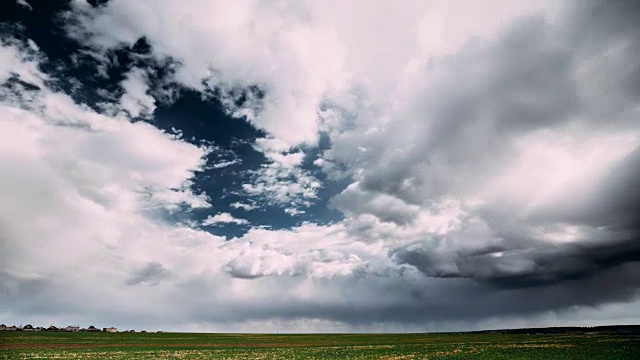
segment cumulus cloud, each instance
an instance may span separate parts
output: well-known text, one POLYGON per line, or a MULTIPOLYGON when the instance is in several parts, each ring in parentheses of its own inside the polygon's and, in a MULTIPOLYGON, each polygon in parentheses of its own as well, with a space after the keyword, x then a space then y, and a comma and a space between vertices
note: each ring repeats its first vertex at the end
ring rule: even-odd
POLYGON ((335 52, 336 36, 333 32, 305 25, 300 20, 305 17, 303 9, 293 5, 263 3, 252 1, 237 2, 231 6, 223 2, 193 2, 186 5, 173 2, 139 2, 134 5, 123 1, 113 1, 102 7, 94 8, 85 1, 74 1, 74 11, 85 15, 73 18, 78 21, 70 30, 71 35, 87 40, 96 47, 105 49, 123 43, 133 43, 144 35, 156 50, 156 56, 172 56, 184 64, 176 75, 178 81, 194 89, 203 90, 205 85, 217 88, 224 96, 232 99, 237 88, 252 85, 260 87, 264 95, 259 108, 231 109, 244 115, 248 112, 255 113, 251 120, 291 146, 304 142, 315 143, 317 134, 317 122, 316 109, 320 104, 324 92, 342 86, 341 57, 335 52), (208 14, 215 18, 205 18, 199 14, 208 14), (150 13, 167 15, 156 18, 150 13))
POLYGON ((259 207, 254 204, 249 204, 238 202, 233 202, 235 203, 231 203, 230 206, 236 209, 241 209, 247 211, 258 209, 258 208, 259 207))
MULTIPOLYGON (((105 296, 124 284, 156 284, 167 273, 157 264, 149 250, 153 241, 159 241, 173 230, 155 216, 164 211, 185 207, 196 208, 209 206, 206 195, 191 191, 191 177, 203 167, 206 150, 179 140, 146 123, 133 123, 123 116, 112 117, 94 112, 84 105, 75 103, 69 96, 49 88, 46 83, 51 78, 38 70, 38 55, 32 49, 16 40, 9 39, 0 48, 3 67, 0 72, 2 100, 1 105, 0 168, 3 175, 0 190, 3 200, 0 210, 2 248, 2 279, 4 300, 27 297, 35 302, 42 296, 74 296, 91 302, 94 296, 105 296), (96 289, 94 280, 99 278, 104 286, 96 289)), ((58 312, 66 306, 53 301, 52 306, 58 312)), ((3 300, 3 310, 9 304, 3 300)))
POLYGON ((139 69, 134 69, 129 72, 126 78, 122 83, 122 85, 124 92, 120 100, 119 107, 128 113, 131 117, 136 118, 145 115, 147 116, 155 110, 155 99, 147 93, 148 88, 147 84, 148 80, 144 72, 139 69))
POLYGON ((212 225, 230 223, 241 225, 248 224, 248 220, 236 218, 229 213, 219 213, 214 216, 210 216, 205 219, 202 223, 203 226, 207 226, 212 225))

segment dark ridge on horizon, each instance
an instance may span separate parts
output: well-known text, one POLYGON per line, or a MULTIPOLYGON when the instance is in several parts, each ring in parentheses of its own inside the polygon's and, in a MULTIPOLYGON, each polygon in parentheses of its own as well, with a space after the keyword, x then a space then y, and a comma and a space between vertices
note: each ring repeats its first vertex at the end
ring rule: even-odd
POLYGON ((640 334, 640 325, 602 325, 604 326, 582 327, 550 327, 528 328, 502 329, 455 332, 456 333, 489 334, 560 334, 607 334, 612 335, 623 334, 627 335, 632 334, 640 334))

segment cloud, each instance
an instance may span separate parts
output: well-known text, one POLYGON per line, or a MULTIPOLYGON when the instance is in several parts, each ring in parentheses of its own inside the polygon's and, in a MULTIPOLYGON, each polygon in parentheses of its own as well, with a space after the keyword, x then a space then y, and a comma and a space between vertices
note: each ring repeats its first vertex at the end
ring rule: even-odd
POLYGON ((205 219, 202 223, 203 226, 207 226, 220 224, 231 223, 235 224, 240 225, 248 224, 248 221, 244 219, 239 219, 234 217, 228 213, 219 213, 214 216, 210 216, 205 219))
POLYGON ((252 204, 248 204, 239 202, 235 202, 231 204, 230 205, 230 206, 236 209, 241 209, 247 211, 249 211, 254 210, 260 208, 257 206, 252 204))
MULTIPOLYGON (((0 194, 4 200, 0 206, 2 253, 3 308, 21 297, 30 299, 15 311, 36 314, 49 309, 51 313, 64 312, 78 305, 77 300, 97 304, 86 309, 91 312, 105 305, 99 298, 110 298, 124 284, 157 284, 168 273, 154 262, 157 255, 151 249, 174 231, 174 227, 162 221, 162 213, 183 208, 199 208, 209 206, 206 195, 192 191, 191 180, 204 164, 206 150, 179 140, 146 123, 129 121, 126 117, 100 114, 49 87, 48 82, 52 77, 39 71, 39 54, 16 40, 9 39, 0 46, 3 67, 0 72, 2 98, 0 109, 4 115, 0 121, 0 170, 4 175, 0 182, 0 194), (58 298, 47 305, 38 302, 43 298, 58 298), (77 301, 62 300, 68 296, 75 297, 77 301), (101 287, 95 287, 95 279, 100 279, 101 287)), ((125 302, 128 295, 124 292, 119 301, 125 302)))
POLYGON ((20 6, 24 7, 30 11, 32 10, 32 6, 25 0, 17 0, 17 2, 20 6))
POLYGON ((309 169, 301 167, 305 156, 303 151, 290 152, 287 143, 273 138, 261 138, 256 141, 256 149, 264 154, 267 162, 258 170, 250 171, 252 182, 241 184, 244 192, 262 202, 271 205, 290 206, 284 210, 293 215, 292 211, 298 213, 303 213, 300 208, 309 206, 318 198, 317 194, 322 184, 309 169))
POLYGON ((232 161, 224 161, 220 163, 214 164, 212 167, 215 169, 219 169, 224 168, 229 166, 234 165, 238 163, 238 161, 234 160, 230 160, 232 161))
POLYGON ((14 39, 3 39, 2 46, 0 46, 0 80, 3 84, 13 76, 16 76, 24 82, 38 86, 43 85, 43 81, 49 77, 38 71, 38 56, 36 44, 31 41, 28 45, 20 43, 14 39))
POLYGON ((337 207, 344 212, 349 213, 353 212, 359 214, 370 214, 383 221, 389 221, 401 224, 411 223, 417 216, 420 210, 419 206, 406 203, 400 199, 388 195, 383 193, 377 194, 365 193, 359 189, 359 182, 353 183, 334 199, 333 205, 337 207))
MULTIPOLYGON (((615 218, 595 210, 613 202, 595 194, 608 191, 605 184, 610 175, 624 173, 631 168, 640 142, 638 125, 631 120, 636 112, 636 87, 623 85, 629 77, 636 78, 637 62, 630 56, 640 49, 636 36, 639 28, 631 24, 629 2, 612 8, 596 2, 573 7, 554 17, 537 14, 516 21, 494 36, 443 57, 429 60, 411 69, 412 81, 403 85, 395 107, 382 127, 374 131, 341 134, 334 139, 335 144, 324 156, 331 161, 350 164, 355 181, 333 200, 333 204, 356 220, 364 214, 375 217, 367 226, 353 228, 369 237, 383 232, 396 240, 408 232, 417 236, 389 252, 399 263, 412 265, 429 277, 460 277, 507 287, 538 286, 575 281, 636 260, 630 240, 637 231, 624 220, 630 212, 608 211, 621 217, 615 218), (425 229, 422 222, 409 232, 396 225, 410 224, 423 212, 439 207, 452 198, 466 205, 455 221, 458 225, 439 235, 425 229), (616 82, 608 94, 595 95, 584 89, 598 89, 599 85, 590 82, 597 76, 616 82), (589 63, 598 63, 598 73, 589 73, 589 63), (593 37, 581 32, 586 26, 597 35, 593 37), (581 216, 586 211, 595 215, 589 220, 581 216), (619 17, 622 25, 608 22, 619 17), (598 16, 593 16, 593 9, 599 9, 598 16), (607 41, 593 42, 594 37, 607 41)), ((631 291, 638 285, 633 278, 619 288, 631 291)), ((624 184, 616 188, 624 192, 636 176, 630 174, 624 184)))
POLYGON ((151 261, 145 266, 136 271, 132 276, 127 282, 127 285, 138 285, 153 286, 157 285, 164 279, 168 278, 172 273, 166 269, 159 263, 151 261))
POLYGON ((312 224, 305 224, 289 230, 274 230, 253 228, 241 238, 232 240, 223 246, 223 251, 233 254, 231 260, 222 268, 226 273, 236 278, 256 278, 266 276, 277 276, 282 275, 327 278, 335 276, 350 276, 357 272, 359 267, 367 262, 360 257, 370 257, 373 250, 361 245, 350 246, 351 240, 340 225, 325 227, 312 224))
POLYGON ((155 99, 147 93, 148 89, 146 76, 144 72, 139 69, 135 69, 128 72, 126 79, 121 83, 124 90, 123 95, 120 100, 119 106, 133 118, 136 118, 142 116, 147 116, 155 110, 155 99))
POLYGON ((249 196, 255 196, 259 199, 269 204, 292 205, 296 207, 302 207, 309 206, 317 197, 317 191, 321 187, 321 183, 313 176, 303 169, 297 168, 288 168, 277 162, 272 162, 263 166, 260 170, 252 172, 255 180, 253 182, 242 184, 243 189, 249 196))
POLYGON ((103 49, 113 47, 120 43, 133 43, 144 35, 159 57, 171 56, 185 65, 175 74, 179 82, 196 90, 204 90, 203 83, 216 88, 223 97, 233 99, 237 89, 251 85, 260 87, 264 95, 259 108, 241 106, 230 110, 240 114, 255 113, 250 120, 291 146, 306 142, 315 143, 317 139, 317 109, 324 93, 332 88, 339 88, 345 75, 341 71, 341 57, 336 52, 336 34, 305 25, 300 21, 305 13, 296 13, 296 6, 245 1, 230 6, 221 2, 195 2, 185 6, 169 1, 157 2, 139 2, 134 5, 121 1, 113 1, 102 7, 94 8, 84 1, 74 1, 76 24, 68 30, 75 37, 88 40, 90 44, 103 49), (159 18, 149 17, 151 8, 167 16, 159 18), (215 17, 206 19, 198 14, 204 13, 215 17), (117 26, 117 31, 112 30, 116 24, 127 26, 117 26), (315 45, 308 46, 310 38, 315 45))

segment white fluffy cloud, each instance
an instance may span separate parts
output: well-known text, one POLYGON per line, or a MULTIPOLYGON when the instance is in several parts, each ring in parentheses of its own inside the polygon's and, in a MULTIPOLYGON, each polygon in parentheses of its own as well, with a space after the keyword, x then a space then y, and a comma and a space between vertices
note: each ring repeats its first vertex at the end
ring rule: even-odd
POLYGON ((24 297, 24 291, 35 290, 30 296, 77 296, 89 302, 127 283, 156 283, 171 272, 158 263, 154 248, 167 248, 171 234, 178 231, 157 218, 158 212, 183 207, 209 207, 206 195, 193 193, 190 188, 190 179, 204 164, 205 150, 179 140, 144 122, 131 123, 126 117, 111 117, 94 112, 87 107, 76 103, 66 95, 49 89, 42 80, 48 77, 40 72, 32 56, 23 55, 33 50, 22 48, 15 42, 1 47, 2 63, 11 65, 0 70, 0 78, 6 80, 12 76, 25 83, 39 86, 40 90, 27 89, 20 83, 3 83, 0 107, 0 172, 4 174, 0 180, 0 217, 2 225, 2 275, 3 293, 7 298, 24 297), (105 287, 96 288, 94 284, 98 277, 105 287), (155 247, 154 242, 166 245, 155 247))
POLYGON ((228 213, 219 213, 214 216, 210 216, 205 219, 202 224, 204 226, 220 224, 231 223, 239 225, 247 224, 248 220, 236 218, 232 215, 228 213))
POLYGON ((139 69, 133 69, 128 74, 122 85, 124 93, 120 100, 119 107, 128 113, 131 117, 136 118, 142 115, 149 116, 155 109, 155 99, 147 93, 148 87, 148 80, 144 72, 139 69))
POLYGON ((302 21, 306 16, 303 8, 292 4, 241 1, 230 4, 225 2, 195 1, 183 4, 172 1, 131 3, 124 1, 115 1, 96 11, 86 1, 78 0, 73 3, 77 12, 85 11, 86 16, 76 17, 80 23, 70 31, 74 36, 87 38, 96 47, 109 48, 123 42, 132 43, 145 35, 159 57, 170 56, 183 63, 176 76, 180 83, 203 91, 203 82, 230 94, 237 88, 252 85, 262 87, 266 94, 258 109, 234 109, 241 113, 260 112, 248 118, 290 146, 302 143, 316 143, 318 129, 316 112, 326 92, 340 89, 345 83, 341 55, 336 53, 337 35, 331 29, 317 28, 302 21))

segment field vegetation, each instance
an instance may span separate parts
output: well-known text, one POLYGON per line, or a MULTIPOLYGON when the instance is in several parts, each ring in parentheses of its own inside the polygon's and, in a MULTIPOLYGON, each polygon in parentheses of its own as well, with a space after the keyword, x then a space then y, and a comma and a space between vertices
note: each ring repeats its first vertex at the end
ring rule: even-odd
POLYGON ((640 336, 632 334, 622 335, 600 334, 439 334, 298 334, 294 335, 252 334, 155 333, 101 333, 35 332, 6 332, 0 332, 0 359, 595 359, 640 359, 640 336))

